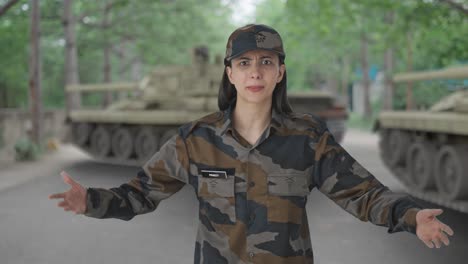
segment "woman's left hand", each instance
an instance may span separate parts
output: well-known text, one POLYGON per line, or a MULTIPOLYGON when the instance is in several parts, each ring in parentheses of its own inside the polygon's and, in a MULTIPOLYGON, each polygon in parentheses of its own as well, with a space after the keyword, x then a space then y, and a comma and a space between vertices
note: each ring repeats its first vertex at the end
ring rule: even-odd
POLYGON ((448 226, 438 220, 435 216, 442 214, 443 210, 439 209, 424 209, 419 211, 416 215, 416 234, 420 240, 421 240, 430 248, 437 247, 435 248, 440 248, 443 242, 447 247, 449 244, 449 240, 447 236, 448 235, 452 236, 454 233, 452 229, 448 226))

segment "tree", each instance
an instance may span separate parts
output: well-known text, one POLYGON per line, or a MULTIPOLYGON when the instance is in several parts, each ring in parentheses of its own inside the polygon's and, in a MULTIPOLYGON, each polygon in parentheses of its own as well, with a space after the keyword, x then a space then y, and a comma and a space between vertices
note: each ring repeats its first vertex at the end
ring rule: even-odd
POLYGON ((1 7, 0 8, 0 17, 5 13, 13 6, 18 2, 20 1, 18 0, 11 0, 9 1, 1 7))
POLYGON ((38 145, 40 145, 42 136, 42 114, 41 77, 41 60, 40 37, 40 15, 39 0, 30 0, 31 12, 30 45, 31 46, 30 53, 30 62, 29 60, 30 76, 29 82, 30 88, 30 104, 32 124, 32 140, 38 145))
MULTIPOLYGON (((461 8, 466 9, 466 0, 431 1, 415 0, 400 1, 386 0, 338 0, 334 1, 320 0, 293 0, 277 1, 265 1, 261 4, 269 7, 267 13, 265 8, 259 7, 259 21, 271 24, 283 34, 288 56, 288 82, 294 87, 313 88, 317 89, 318 83, 335 78, 341 78, 341 93, 345 92, 344 86, 352 80, 357 81, 360 76, 346 75, 346 69, 362 69, 362 80, 366 83, 364 60, 367 56, 368 64, 382 68, 386 74, 385 108, 390 109, 394 105, 405 105, 399 97, 392 101, 393 85, 390 80, 394 72, 405 71, 412 68, 416 70, 438 68, 463 61, 468 61, 468 53, 463 43, 468 43, 468 21, 461 8), (457 7, 447 3, 456 2, 457 7)), ((418 99, 419 90, 415 87, 414 99, 418 99)), ((369 103, 365 99, 365 108, 370 108, 369 103)))
MULTIPOLYGON (((64 30, 65 42, 65 85, 78 84, 80 83, 79 77, 78 64, 78 59, 75 28, 76 28, 76 20, 73 14, 73 0, 64 0, 63 5, 63 15, 62 22, 64 30)), ((66 102, 65 106, 67 117, 70 111, 70 110, 78 108, 81 104, 80 95, 75 93, 68 93, 66 96, 66 102)))
POLYGON ((457 1, 459 2, 452 0, 438 0, 439 2, 444 3, 448 5, 452 8, 455 9, 468 16, 468 2, 461 0, 463 1, 457 1))

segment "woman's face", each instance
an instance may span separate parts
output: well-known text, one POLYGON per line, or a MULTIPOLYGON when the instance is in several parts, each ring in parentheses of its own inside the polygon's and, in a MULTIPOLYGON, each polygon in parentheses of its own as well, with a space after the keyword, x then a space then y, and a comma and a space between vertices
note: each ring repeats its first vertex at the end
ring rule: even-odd
POLYGON ((271 51, 261 50, 252 50, 245 53, 231 61, 231 66, 226 66, 226 72, 230 81, 235 87, 237 91, 237 103, 242 103, 259 104, 267 103, 271 104, 273 91, 277 83, 278 83, 282 80, 285 69, 285 65, 279 63, 279 58, 277 54, 271 51))

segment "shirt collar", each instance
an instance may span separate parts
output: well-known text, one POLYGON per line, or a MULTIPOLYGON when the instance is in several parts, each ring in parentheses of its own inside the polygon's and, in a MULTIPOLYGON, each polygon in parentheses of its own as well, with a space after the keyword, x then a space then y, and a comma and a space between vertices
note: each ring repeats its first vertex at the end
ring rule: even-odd
MULTIPOLYGON (((223 136, 229 131, 233 132, 231 131, 233 130, 232 123, 232 117, 234 108, 231 104, 227 109, 223 111, 223 123, 221 127, 221 136, 223 136)), ((268 127, 269 131, 269 135, 271 132, 271 128, 278 130, 283 126, 284 116, 273 108, 272 111, 272 117, 270 123, 268 127)))

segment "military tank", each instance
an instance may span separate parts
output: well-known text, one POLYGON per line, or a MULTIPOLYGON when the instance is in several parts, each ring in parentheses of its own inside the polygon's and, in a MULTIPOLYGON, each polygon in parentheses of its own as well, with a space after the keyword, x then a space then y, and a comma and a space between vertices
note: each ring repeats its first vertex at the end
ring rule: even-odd
MULTIPOLYGON (((104 109, 84 109, 72 110, 67 117, 70 129, 70 138, 74 144, 98 160, 109 163, 132 165, 140 165, 154 154, 170 137, 176 133, 179 126, 218 110, 217 101, 217 95, 224 67, 220 58, 215 59, 214 63, 210 63, 207 49, 202 47, 191 49, 192 62, 190 65, 174 66, 161 66, 155 69, 138 83, 118 83, 79 85, 71 85, 66 87, 66 92, 130 92, 138 95, 128 99, 119 100, 104 109)), ((337 140, 341 140, 345 132, 345 122, 347 118, 347 113, 344 107, 336 103, 332 96, 322 92, 292 93, 289 97, 293 108, 301 112, 310 112, 324 118, 337 140)))
POLYGON ((329 130, 332 134, 337 142, 341 142, 344 138, 346 130, 346 121, 348 118, 348 114, 345 105, 339 102, 331 93, 320 90, 311 90, 307 91, 292 91, 288 92, 288 100, 294 111, 302 113, 310 113, 320 117, 325 121, 329 130))
MULTIPOLYGON (((468 91, 460 89, 435 103, 426 111, 387 111, 381 112, 374 128, 379 131, 380 138, 379 145, 381 156, 384 163, 391 171, 407 188, 412 196, 463 212, 468 213, 468 91)), ((396 74, 393 79, 395 83, 435 80, 441 80, 468 79, 468 66, 459 66, 433 71, 396 74)))

